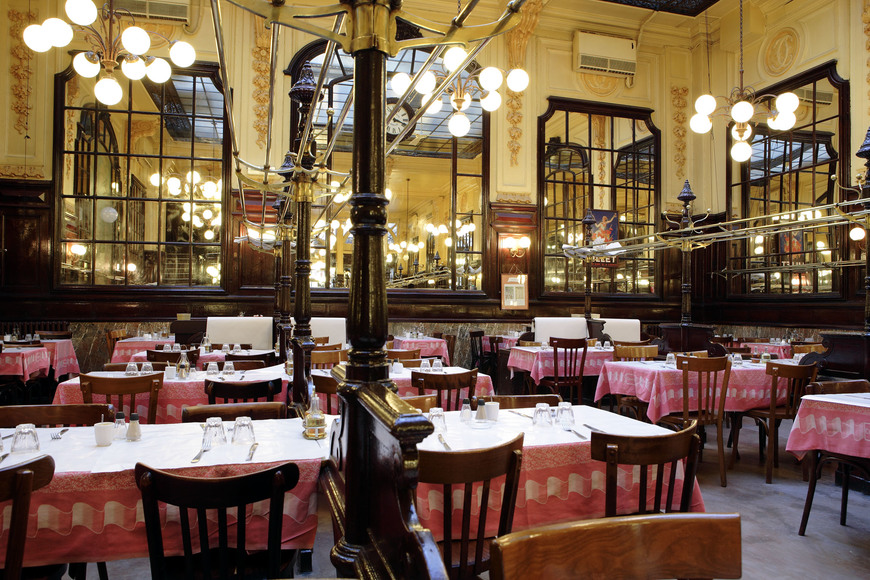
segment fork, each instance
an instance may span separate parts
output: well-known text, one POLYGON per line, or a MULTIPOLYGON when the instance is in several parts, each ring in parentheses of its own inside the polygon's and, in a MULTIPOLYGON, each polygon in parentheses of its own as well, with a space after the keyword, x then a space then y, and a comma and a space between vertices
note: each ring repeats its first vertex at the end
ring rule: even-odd
POLYGON ((209 441, 205 440, 203 444, 201 449, 191 461, 191 463, 195 463, 199 462, 201 458, 204 453, 210 450, 210 445, 211 445, 209 441))
POLYGON ((58 432, 50 434, 51 439, 56 440, 60 440, 65 433, 69 430, 68 428, 64 428, 58 432))

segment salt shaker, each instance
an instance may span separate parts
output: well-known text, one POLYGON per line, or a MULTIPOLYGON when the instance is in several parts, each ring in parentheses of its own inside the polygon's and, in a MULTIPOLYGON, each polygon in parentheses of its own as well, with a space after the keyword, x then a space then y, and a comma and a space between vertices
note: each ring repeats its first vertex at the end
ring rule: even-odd
POLYGON ((471 407, 470 403, 470 399, 466 398, 463 401, 460 414, 460 418, 461 422, 465 423, 471 421, 472 417, 471 407))
POLYGON ((126 437, 127 441, 139 441, 141 438, 141 431, 138 413, 133 412, 130 416, 130 422, 126 432, 126 437))
POLYGON ((118 440, 123 440, 126 438, 127 428, 125 420, 125 415, 123 411, 118 411, 115 417, 115 421, 113 431, 113 439, 118 440))

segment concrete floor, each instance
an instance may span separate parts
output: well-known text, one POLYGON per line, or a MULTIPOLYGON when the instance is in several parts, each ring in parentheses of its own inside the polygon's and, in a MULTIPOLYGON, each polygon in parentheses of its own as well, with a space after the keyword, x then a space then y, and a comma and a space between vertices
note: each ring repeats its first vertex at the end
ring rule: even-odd
MULTIPOLYGON (((763 465, 759 465, 756 430, 747 420, 741 436, 741 460, 728 474, 728 487, 720 487, 714 440, 712 432, 698 474, 699 483, 708 512, 740 512, 742 519, 743 549, 743 579, 790 579, 794 578, 836 580, 870 577, 870 495, 850 492, 847 526, 839 526, 840 488, 834 485, 832 471, 828 470, 818 484, 806 536, 802 537, 797 534, 808 485, 802 480, 801 467, 784 449, 791 422, 784 422, 781 428, 781 444, 780 467, 775 471, 773 484, 765 485, 763 465)), ((335 578, 335 571, 329 560, 329 550, 332 545, 332 528, 326 502, 320 501, 319 525, 315 543, 312 573, 303 575, 297 572, 298 578, 335 578)), ((148 578, 150 574, 147 559, 108 562, 109 575, 112 580, 148 578)), ((97 578, 95 566, 89 565, 89 578, 97 578)), ((726 461, 731 451, 726 449, 726 461)))

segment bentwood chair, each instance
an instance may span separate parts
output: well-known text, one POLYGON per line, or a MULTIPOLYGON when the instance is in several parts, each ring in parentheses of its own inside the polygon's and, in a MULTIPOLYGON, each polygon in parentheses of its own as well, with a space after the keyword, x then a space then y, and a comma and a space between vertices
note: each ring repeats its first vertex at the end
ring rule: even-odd
POLYGON ((740 578, 742 574, 742 540, 739 514, 673 514, 629 516, 568 522, 532 528, 496 538, 491 545, 490 580, 524 580, 532 578, 740 578))
POLYGON ((282 379, 278 378, 272 380, 252 382, 242 382, 206 380, 204 387, 205 392, 208 398, 209 404, 215 404, 219 402, 228 403, 253 402, 260 400, 273 401, 276 395, 280 394, 282 387, 282 379))
POLYGON ((444 334, 442 338, 445 340, 448 353, 449 360, 451 365, 457 365, 454 357, 455 346, 457 337, 453 334, 444 334))
MULTIPOLYGON (((105 363, 103 370, 117 372, 126 370, 128 363, 105 363)), ((164 371, 169 363, 165 362, 151 362, 153 371, 164 371)), ((136 364, 138 370, 141 371, 143 362, 135 362, 132 364, 136 364)))
POLYGON ((342 362, 342 351, 336 350, 331 350, 327 351, 313 351, 310 353, 311 367, 313 369, 330 369, 334 366, 342 362))
POLYGON ((333 414, 333 408, 332 401, 335 400, 335 404, 336 414, 339 410, 339 400, 337 395, 338 389, 338 383, 336 379, 331 376, 316 374, 311 375, 314 386, 314 390, 316 394, 325 394, 326 404, 325 410, 326 414, 333 414))
POLYGON ((430 409, 437 406, 437 399, 435 395, 424 395, 420 396, 402 397, 402 400, 423 413, 428 413, 430 409))
POLYGON ((219 417, 225 421, 232 421, 239 417, 246 416, 254 420, 273 419, 283 419, 288 417, 288 410, 287 405, 281 402, 245 402, 239 403, 196 405, 185 407, 182 411, 181 423, 194 422, 204 422, 210 417, 219 417))
POLYGON ((499 409, 510 409, 535 408, 538 403, 545 403, 552 407, 557 407, 559 402, 562 402, 562 397, 557 394, 534 394, 532 395, 499 395, 484 397, 478 397, 472 398, 472 408, 476 409, 478 405, 487 402, 499 402, 499 409))
POLYGON ((248 474, 228 477, 197 478, 174 474, 137 463, 134 473, 142 497, 151 573, 153 579, 178 578, 250 577, 255 570, 260 578, 292 577, 293 559, 283 560, 281 551, 284 497, 299 481, 299 468, 291 462, 248 474), (247 546, 248 522, 251 503, 268 500, 268 522, 267 549, 265 553, 251 553, 247 546), (160 504, 176 506, 179 512, 184 556, 168 559, 164 554, 163 529, 159 508, 160 504), (201 533, 207 525, 215 525, 216 533, 201 533), (197 551, 192 548, 198 539, 197 551), (229 537, 235 539, 231 545, 229 537))
POLYGON ((793 354, 807 354, 813 352, 822 353, 826 351, 826 349, 820 342, 815 344, 795 345, 792 346, 792 350, 793 354))
POLYGON ((312 341, 316 342, 314 343, 320 345, 324 345, 329 343, 329 337, 327 336, 325 337, 313 337, 312 341))
POLYGON ((110 404, 57 404, 55 405, 30 405, 0 406, 0 427, 7 428, 13 428, 22 423, 31 423, 38 427, 58 427, 91 426, 98 422, 114 419, 114 407, 110 404))
POLYGON ((470 350, 471 356, 471 367, 476 368, 482 372, 485 372, 483 368, 485 364, 483 348, 483 340, 485 332, 481 330, 469 331, 470 350))
POLYGON ((521 468, 523 433, 499 446, 479 450, 450 452, 419 450, 419 483, 442 485, 444 538, 440 545, 444 562, 450 577, 459 579, 474 578, 489 569, 489 546, 493 538, 485 535, 492 481, 504 477, 498 528, 496 536, 503 536, 511 531, 521 468), (462 507, 453 508, 454 496, 462 491, 462 507), (480 485, 479 492, 471 493, 474 484, 480 485), (461 518, 461 526, 454 524, 454 517, 461 518), (471 517, 476 510, 478 516, 471 517), (458 527, 458 538, 454 535, 458 527))
POLYGON ((328 350, 341 350, 344 346, 340 343, 334 343, 330 344, 315 344, 313 351, 328 350))
POLYGON ((159 391, 162 389, 164 376, 162 372, 134 377, 103 377, 86 374, 79 375, 80 385, 84 403, 94 403, 94 395, 102 396, 106 403, 113 404, 117 411, 124 411, 128 417, 131 412, 137 412, 137 395, 147 396, 147 402, 146 422, 152 424, 156 422, 156 417, 159 391))
POLYGON ((679 511, 684 512, 689 511, 694 488, 700 439, 696 432, 697 423, 693 421, 680 431, 656 436, 626 436, 592 431, 591 436, 591 459, 606 462, 605 489, 605 517, 616 516, 618 511, 639 514, 679 511), (640 466, 640 478, 637 505, 617 506, 618 494, 623 488, 620 484, 620 469, 630 466, 640 466), (675 485, 681 462, 683 471, 682 490, 675 510, 674 505, 675 485), (664 486, 666 477, 667 483, 666 496, 664 486), (651 468, 655 468, 655 481, 651 468))
POLYGON ((633 347, 640 346, 645 346, 650 345, 651 339, 644 339, 646 340, 634 341, 619 341, 613 340, 613 346, 633 347))
POLYGON ((733 413, 733 435, 730 465, 732 468, 739 455, 739 437, 743 418, 748 416, 754 420, 759 428, 760 455, 764 455, 762 445, 763 437, 767 436, 767 451, 765 459, 765 483, 772 483, 773 468, 778 467, 779 447, 778 427, 782 420, 795 418, 801 397, 805 394, 807 385, 816 379, 818 369, 815 364, 807 365, 767 362, 766 373, 772 378, 769 393, 769 406, 733 413), (785 401, 783 405, 778 404, 778 397, 783 391, 785 401), (780 387, 780 381, 784 382, 784 387, 780 387))
POLYGON ((565 390, 567 394, 567 400, 573 403, 579 400, 582 388, 583 375, 587 351, 587 341, 584 337, 576 339, 551 337, 549 342, 553 348, 553 369, 554 373, 552 377, 545 377, 540 380, 539 385, 549 389, 554 394, 561 395, 565 390))
MULTIPOLYGON (((855 457, 824 450, 813 450, 808 453, 809 463, 809 485, 799 531, 802 537, 805 533, 817 483, 822 474, 822 470, 825 464, 830 462, 837 463, 841 474, 842 489, 840 515, 840 525, 845 526, 852 468, 863 472, 865 478, 870 478, 870 459, 855 457)), ((814 382, 807 384, 806 395, 818 395, 860 393, 870 393, 870 382, 864 379, 858 380, 814 382)))
POLYGON ((442 408, 446 411, 457 410, 461 408, 463 396, 462 391, 466 389, 467 397, 473 396, 476 387, 478 370, 470 370, 465 372, 446 374, 437 374, 413 371, 411 373, 411 384, 416 387, 420 396, 427 394, 426 391, 435 391, 437 406, 442 408))
POLYGON ((68 330, 63 331, 53 330, 37 330, 35 334, 39 334, 41 339, 51 340, 68 339, 72 339, 72 332, 68 330))

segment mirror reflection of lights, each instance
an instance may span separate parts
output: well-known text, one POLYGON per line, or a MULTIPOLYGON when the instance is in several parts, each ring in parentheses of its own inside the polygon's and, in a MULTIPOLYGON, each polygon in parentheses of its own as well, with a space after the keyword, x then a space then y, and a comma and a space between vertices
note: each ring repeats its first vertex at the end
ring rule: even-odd
POLYGON ((527 236, 522 236, 518 239, 510 236, 505 238, 503 244, 504 248, 507 249, 511 257, 523 257, 531 244, 531 239, 527 236))
POLYGON ((851 240, 856 241, 862 241, 865 237, 865 232, 864 228, 858 226, 854 226, 849 232, 849 236, 851 240))
POLYGON ((79 256, 84 256, 87 252, 87 247, 81 244, 72 244, 68 250, 73 254, 79 256))

